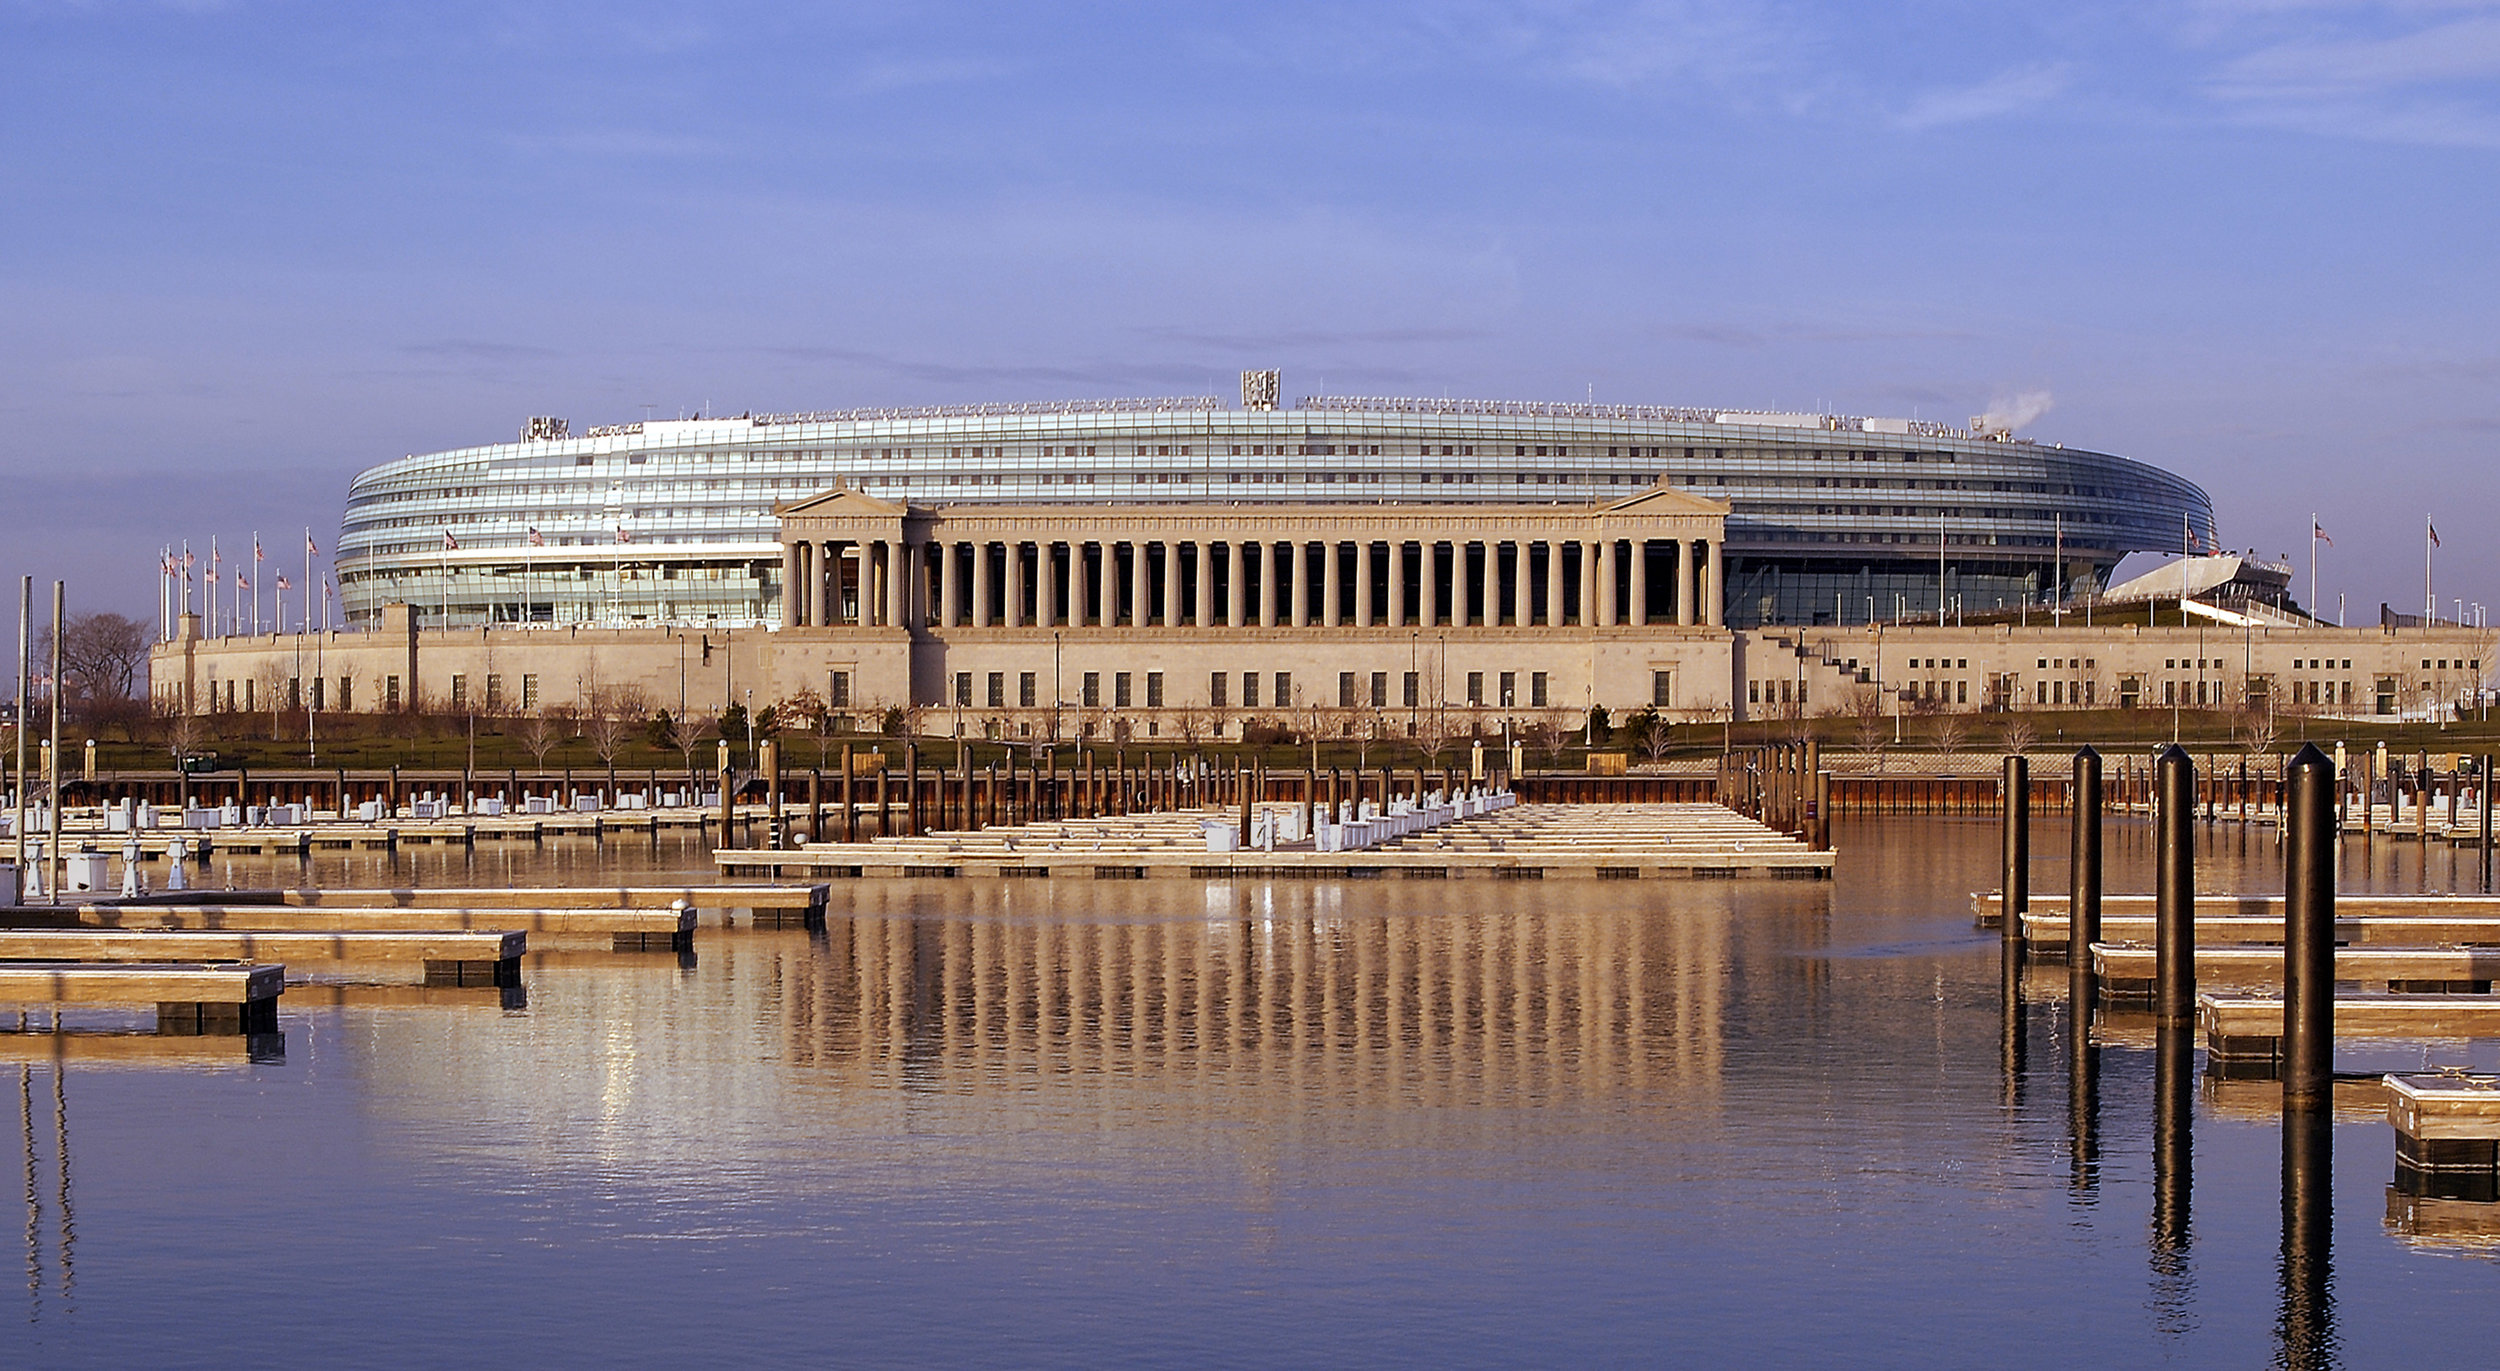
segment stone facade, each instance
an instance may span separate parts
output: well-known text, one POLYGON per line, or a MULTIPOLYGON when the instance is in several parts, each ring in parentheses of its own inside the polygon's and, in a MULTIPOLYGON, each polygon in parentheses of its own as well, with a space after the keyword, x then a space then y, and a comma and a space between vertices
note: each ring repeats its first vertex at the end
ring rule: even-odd
POLYGON ((918 732, 998 737, 1234 738, 1260 720, 1328 733, 1461 734, 1514 721, 1574 728, 1592 703, 1621 716, 1646 706, 1681 721, 1839 712, 2272 706, 2338 715, 2412 713, 2473 699, 2491 662, 2491 634, 2462 628, 2090 627, 2070 619, 2022 626, 1729 630, 1718 622, 1726 505, 1660 486, 1618 501, 1576 506, 978 505, 923 508, 840 489, 778 508, 783 588, 778 629, 528 627, 422 630, 407 605, 390 607, 378 632, 201 639, 196 618, 154 655, 153 682, 162 707, 208 712, 278 708, 521 711, 616 704, 705 715, 809 694, 857 725, 899 708, 918 732))

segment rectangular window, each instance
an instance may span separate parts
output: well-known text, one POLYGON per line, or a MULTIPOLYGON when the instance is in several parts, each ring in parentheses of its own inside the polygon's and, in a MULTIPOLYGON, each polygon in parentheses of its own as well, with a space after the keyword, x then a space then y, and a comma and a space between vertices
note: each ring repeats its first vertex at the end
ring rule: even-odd
POLYGON ((989 707, 998 708, 1004 707, 1006 703, 1005 672, 991 672, 987 674, 986 693, 986 703, 989 707))
POLYGON ((1119 672, 1114 675, 1114 707, 1128 708, 1134 705, 1133 685, 1134 675, 1129 672, 1119 672))
POLYGON ((1484 705, 1485 675, 1482 671, 1468 672, 1466 702, 1471 705, 1484 705))
POLYGON ((1388 703, 1388 672, 1373 672, 1370 677, 1369 690, 1369 703, 1376 708, 1386 707, 1388 703))
POLYGON ((1229 673, 1219 671, 1211 673, 1209 680, 1208 702, 1211 707, 1223 708, 1228 706, 1229 673))
POLYGON ((385 677, 385 705, 387 709, 396 710, 401 706, 401 679, 396 673, 385 677))
POLYGON ((1259 707, 1260 683, 1259 673, 1247 672, 1242 674, 1242 705, 1246 708, 1259 707))
POLYGON ((1291 674, 1286 672, 1278 672, 1274 675, 1272 703, 1276 708, 1288 708, 1294 703, 1291 674))
POLYGON ((1338 673, 1338 705, 1342 708, 1353 708, 1356 704, 1356 673, 1348 671, 1338 673))
POLYGON ((288 681, 286 698, 287 702, 286 708, 291 711, 301 708, 302 683, 300 678, 291 677, 288 681))
POLYGON ((489 673, 485 681, 485 707, 491 711, 500 709, 503 703, 502 681, 500 675, 489 673))
POLYGON ((852 706, 852 677, 849 671, 830 671, 828 678, 827 703, 829 708, 846 709, 852 706))
POLYGON ((954 693, 954 703, 959 706, 971 706, 973 702, 973 682, 972 673, 964 671, 955 672, 954 693))
POLYGON ((1402 674, 1402 702, 1405 707, 1414 708, 1420 706, 1420 672, 1410 671, 1402 674))
POLYGON ((450 689, 450 702, 455 712, 465 708, 467 701, 467 679, 465 674, 456 673, 451 676, 450 689))
POLYGON ((1499 704, 1504 708, 1511 708, 1517 706, 1516 673, 1506 671, 1499 674, 1499 704))
POLYGON ((1547 672, 1531 672, 1530 695, 1530 707, 1542 708, 1548 705, 1549 678, 1547 672))
POLYGON ((1146 673, 1146 705, 1150 708, 1162 708, 1165 702, 1164 681, 1164 673, 1157 671, 1146 673))
MULTIPOLYGON (((539 682, 538 675, 531 673, 525 673, 522 678, 522 692, 521 707, 525 709, 536 709, 540 703, 539 682)), ((340 694, 342 708, 347 708, 348 689, 346 680, 342 678, 340 694)))
POLYGON ((1018 684, 1018 703, 1020 707, 1031 708, 1037 704, 1037 673, 1028 671, 1019 673, 1018 684))
POLYGON ((1083 707, 1092 708, 1101 706, 1101 674, 1097 672, 1084 672, 1081 678, 1080 703, 1083 707))
POLYGON ((1652 672, 1652 693, 1651 704, 1653 708, 1666 708, 1672 705, 1672 672, 1660 670, 1652 672))

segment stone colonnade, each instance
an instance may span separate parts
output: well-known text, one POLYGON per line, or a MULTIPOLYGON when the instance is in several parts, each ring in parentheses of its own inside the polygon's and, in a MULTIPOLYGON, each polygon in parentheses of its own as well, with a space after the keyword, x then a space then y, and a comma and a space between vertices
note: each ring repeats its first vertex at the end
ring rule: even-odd
POLYGON ((1659 488, 1614 505, 1249 508, 1181 512, 1159 506, 959 507, 908 510, 852 492, 838 492, 783 510, 784 626, 798 628, 1507 627, 1719 626, 1724 507, 1659 488))

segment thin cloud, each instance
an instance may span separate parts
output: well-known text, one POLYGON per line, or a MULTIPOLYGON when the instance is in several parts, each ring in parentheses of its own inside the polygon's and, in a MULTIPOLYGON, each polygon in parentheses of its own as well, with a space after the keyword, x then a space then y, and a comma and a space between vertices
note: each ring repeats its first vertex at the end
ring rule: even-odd
POLYGON ((2013 68, 1970 87, 1933 91, 1920 96, 1894 120, 1897 126, 1912 131, 1998 118, 2039 107, 2061 97, 2073 84, 2073 70, 2065 63, 2047 63, 2013 68))
POLYGON ((2237 26, 2208 24, 2201 35, 2211 43, 2226 43, 2250 26, 2268 30, 2261 44, 2220 63, 2203 84, 2203 94, 2233 122, 2340 137, 2435 146, 2500 148, 2500 15, 2489 2, 2469 5, 2319 5, 2240 8, 2233 16, 2247 21, 2237 26), (2387 33, 2389 18, 2413 19, 2415 27, 2387 33))
POLYGON ((515 150, 531 154, 633 159, 648 158, 705 158, 723 156, 732 150, 726 145, 710 138, 628 129, 609 129, 509 135, 504 142, 515 150))

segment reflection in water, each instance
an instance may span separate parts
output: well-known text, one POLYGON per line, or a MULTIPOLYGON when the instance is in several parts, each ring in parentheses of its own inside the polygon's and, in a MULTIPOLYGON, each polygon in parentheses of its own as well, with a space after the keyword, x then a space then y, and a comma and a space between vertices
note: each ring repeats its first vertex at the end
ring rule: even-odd
POLYGON ((2325 1109, 2286 1109, 2283 1118, 2282 1155, 2282 1233, 2277 1365, 2288 1368, 2329 1367, 2339 1362, 2332 1306, 2332 1115, 2325 1109))
MULTIPOLYGON (((20 1065, 20 1113, 25 1207, 26 1271, 29 1322, 41 1321, 45 1281, 43 1196, 40 1180, 40 1134, 36 1121, 33 1065, 20 1065)), ((58 1272, 57 1291, 66 1312, 74 1312, 76 1230, 72 1191, 65 1071, 57 1060, 51 1068, 56 1185, 53 1201, 58 1217, 52 1240, 58 1272)))
POLYGON ((2157 1327, 2167 1336, 2184 1335, 2195 1330, 2194 1284, 2190 1250, 2193 1155, 2193 1114, 2195 1083, 2192 1030, 2172 1028, 2158 1031, 2155 1052, 2154 1188, 2151 1224, 2152 1309, 2157 1327))
POLYGON ((21 1065, 20 1076, 21 1133, 23 1142, 26 1261, 29 1322, 39 1321, 41 1310, 42 1269, 40 1253, 41 1201, 37 1181, 38 1168, 34 1125, 31 1065, 21 1065))
POLYGON ((2089 1203, 2097 1201, 2100 1166, 2099 1128, 2101 1048, 2092 1038, 2088 1015, 2077 1015, 2069 1046, 2069 1129, 2070 1189, 2077 1202, 2089 1203))
POLYGON ((1426 919, 1345 915, 1342 887, 1209 887, 1204 918, 1183 922, 1097 922, 859 917, 829 919, 821 957, 788 964, 787 1011, 792 1059, 844 1071, 913 1076, 968 1067, 1127 1077, 1166 1074, 1201 1081, 1244 1067, 1363 1074, 1412 1101, 1451 1101, 1674 1083, 1685 1100, 1714 1093, 1723 1065, 1727 922, 1721 917, 1632 918, 1620 910, 1509 910, 1488 899, 1426 919))

